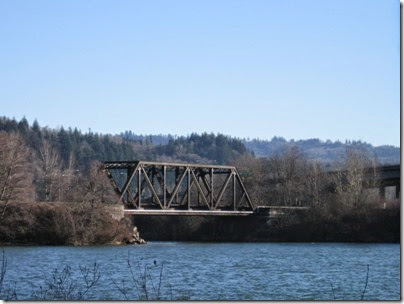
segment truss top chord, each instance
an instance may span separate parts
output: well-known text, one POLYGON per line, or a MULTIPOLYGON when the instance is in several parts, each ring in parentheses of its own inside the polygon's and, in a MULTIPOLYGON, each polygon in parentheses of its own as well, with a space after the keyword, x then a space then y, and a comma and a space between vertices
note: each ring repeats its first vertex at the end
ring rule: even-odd
POLYGON ((212 165, 197 164, 179 163, 159 162, 139 161, 135 160, 137 161, 122 161, 104 162, 104 167, 107 169, 131 168, 135 168, 138 164, 146 166, 153 166, 180 167, 187 167, 198 168, 205 169, 203 168, 212 169, 219 169, 234 170, 235 168, 234 166, 212 165))

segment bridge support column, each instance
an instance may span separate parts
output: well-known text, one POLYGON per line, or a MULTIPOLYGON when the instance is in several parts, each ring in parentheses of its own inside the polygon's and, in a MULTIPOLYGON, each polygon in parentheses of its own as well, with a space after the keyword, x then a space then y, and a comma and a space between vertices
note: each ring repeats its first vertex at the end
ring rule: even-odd
MULTIPOLYGON (((197 202, 198 206, 202 205, 200 203, 200 194, 198 190, 197 193, 197 202)), ((198 174, 196 181, 198 184, 200 180, 199 177, 199 176, 198 174)))
POLYGON ((380 198, 385 199, 385 188, 386 187, 382 186, 379 188, 379 192, 380 198))
MULTIPOLYGON (((190 187, 191 179, 191 174, 189 169, 187 169, 187 207, 189 211, 191 209, 190 205, 191 199, 191 191, 190 187)), ((197 194, 199 195, 199 193, 197 194)), ((199 196, 197 197, 199 198, 199 196)))
POLYGON ((213 174, 213 168, 211 168, 210 171, 210 185, 211 189, 210 196, 210 204, 212 208, 214 205, 214 196, 213 191, 214 191, 213 174))
POLYGON ((140 210, 141 206, 141 197, 142 193, 141 176, 141 171, 139 167, 138 172, 138 207, 140 210))
POLYGON ((233 172, 233 209, 235 212, 236 208, 236 176, 233 172))
POLYGON ((167 191, 166 174, 167 176, 166 170, 166 166, 163 166, 163 201, 164 209, 166 209, 167 205, 167 197, 166 193, 167 191))
POLYGON ((400 184, 397 184, 395 187, 395 195, 396 199, 399 199, 400 198, 400 194, 401 190, 400 184))

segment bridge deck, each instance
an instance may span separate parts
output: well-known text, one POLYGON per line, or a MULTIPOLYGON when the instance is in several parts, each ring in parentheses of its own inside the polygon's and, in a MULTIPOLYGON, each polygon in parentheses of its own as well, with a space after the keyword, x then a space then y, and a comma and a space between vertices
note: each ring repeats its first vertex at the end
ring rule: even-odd
POLYGON ((249 211, 245 210, 241 211, 221 210, 179 210, 173 209, 169 210, 165 209, 125 209, 124 212, 125 215, 159 215, 163 216, 170 215, 191 215, 203 216, 207 215, 220 216, 247 216, 255 214, 258 215, 277 215, 282 213, 287 210, 307 210, 311 207, 287 206, 260 206, 253 211, 249 211))
POLYGON ((123 211, 125 215, 153 215, 158 216, 156 215, 168 216, 172 215, 201 216, 249 216, 255 213, 252 211, 237 211, 211 210, 213 211, 207 210, 152 210, 142 209, 144 210, 138 209, 127 209, 123 211))

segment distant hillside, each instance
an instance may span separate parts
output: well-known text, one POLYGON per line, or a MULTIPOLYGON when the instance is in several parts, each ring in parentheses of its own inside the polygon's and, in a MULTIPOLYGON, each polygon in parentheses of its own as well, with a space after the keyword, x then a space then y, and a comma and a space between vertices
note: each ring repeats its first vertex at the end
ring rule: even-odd
POLYGON ((344 143, 337 141, 333 142, 329 140, 323 141, 316 139, 299 140, 297 141, 292 140, 288 141, 281 137, 273 137, 270 141, 254 139, 252 140, 242 140, 248 150, 253 151, 257 157, 267 157, 278 153, 282 153, 290 147, 295 146, 309 159, 318 161, 324 163, 333 163, 331 162, 342 160, 344 156, 346 148, 352 147, 357 148, 361 148, 368 152, 371 155, 375 155, 381 164, 400 164, 400 148, 388 145, 374 147, 370 144, 360 141, 347 141, 344 143))

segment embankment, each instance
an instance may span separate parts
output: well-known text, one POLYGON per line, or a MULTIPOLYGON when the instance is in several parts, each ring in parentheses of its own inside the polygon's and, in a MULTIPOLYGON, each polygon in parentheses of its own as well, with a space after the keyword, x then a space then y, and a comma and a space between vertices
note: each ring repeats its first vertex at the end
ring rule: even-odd
POLYGON ((400 242, 400 209, 376 209, 361 213, 347 214, 333 217, 325 218, 313 212, 303 211, 294 212, 280 218, 271 218, 256 215, 243 217, 195 216, 130 216, 132 223, 138 227, 142 237, 148 241, 197 241, 220 242, 370 242, 400 242))

